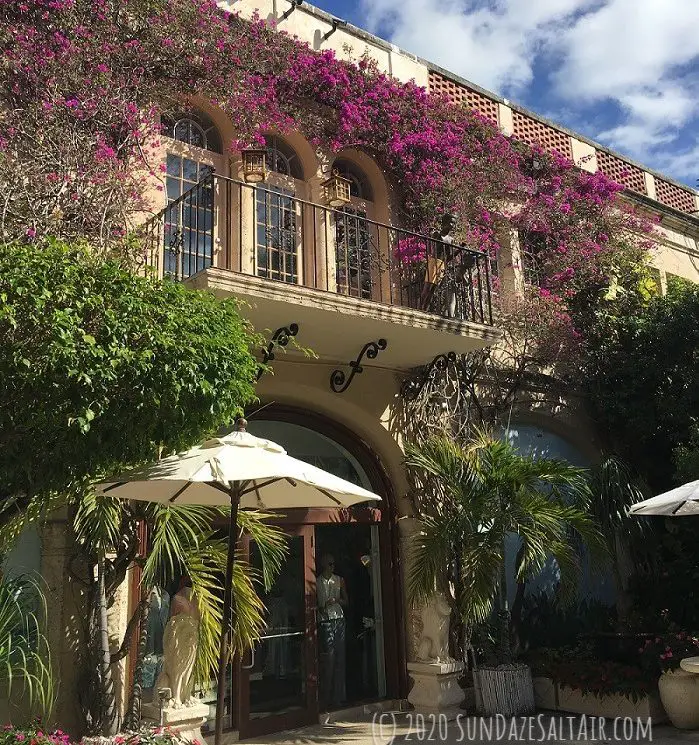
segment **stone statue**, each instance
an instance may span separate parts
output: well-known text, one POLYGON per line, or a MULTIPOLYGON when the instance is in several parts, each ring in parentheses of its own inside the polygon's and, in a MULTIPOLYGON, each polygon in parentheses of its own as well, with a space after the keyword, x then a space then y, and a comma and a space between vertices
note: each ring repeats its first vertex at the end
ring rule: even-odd
POLYGON ((163 638, 163 667, 155 685, 156 692, 163 689, 170 689, 171 695, 165 705, 172 708, 182 708, 196 703, 192 696, 193 686, 193 671, 197 653, 199 625, 199 611, 196 601, 192 596, 191 580, 187 577, 183 577, 177 594, 172 598, 170 608, 170 617, 165 627, 163 638))
POLYGON ((450 661, 449 650, 449 625, 451 609, 446 599, 442 593, 435 593, 423 608, 421 614, 423 626, 417 649, 417 656, 420 661, 435 662, 443 662, 450 661))

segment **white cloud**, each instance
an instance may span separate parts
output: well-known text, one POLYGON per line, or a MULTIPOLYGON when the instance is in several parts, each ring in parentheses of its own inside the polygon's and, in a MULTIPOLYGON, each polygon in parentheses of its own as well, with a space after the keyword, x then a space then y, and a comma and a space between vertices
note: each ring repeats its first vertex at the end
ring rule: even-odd
POLYGON ((616 121, 588 134, 659 169, 665 163, 679 176, 693 167, 688 162, 699 146, 696 132, 699 116, 699 0, 361 0, 372 31, 388 31, 393 42, 486 88, 526 103, 528 90, 533 87, 549 111, 556 106, 578 113, 578 121, 592 121, 595 107, 613 103, 617 107, 603 112, 617 111, 616 121), (686 155, 673 159, 680 138, 686 155), (534 73, 543 71, 541 80, 534 80, 534 73))
POLYGON ((696 94, 699 72, 686 69, 699 54, 699 36, 696 32, 699 21, 699 3, 687 0, 609 0, 605 5, 581 18, 556 40, 565 62, 554 77, 557 93, 568 98, 573 90, 582 105, 614 100, 621 108, 624 116, 617 125, 597 135, 605 141, 644 160, 655 150, 671 146, 682 128, 691 122, 699 111, 696 94))
POLYGON ((516 89, 531 83, 534 50, 580 9, 592 6, 596 0, 497 0, 495 4, 474 0, 362 0, 371 30, 389 28, 392 41, 402 47, 459 74, 484 87, 497 91, 516 89))

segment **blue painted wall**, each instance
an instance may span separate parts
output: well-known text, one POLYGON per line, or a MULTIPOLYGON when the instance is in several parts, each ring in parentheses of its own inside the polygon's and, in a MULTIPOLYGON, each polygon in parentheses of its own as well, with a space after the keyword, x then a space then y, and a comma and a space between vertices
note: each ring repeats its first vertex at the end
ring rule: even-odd
MULTIPOLYGON (((541 457, 562 459, 576 466, 586 468, 591 465, 588 458, 569 442, 555 433, 537 426, 514 422, 505 435, 520 453, 541 457)), ((578 592, 579 599, 590 598, 611 605, 615 602, 615 592, 611 574, 607 571, 600 571, 599 567, 593 568, 586 566, 581 576, 578 592)), ((552 592, 558 583, 559 575, 555 561, 551 560, 538 578, 528 583, 528 594, 545 590, 552 592)), ((516 588, 515 575, 515 559, 520 540, 512 535, 508 542, 506 555, 509 581, 508 594, 511 603, 514 598, 516 588)))

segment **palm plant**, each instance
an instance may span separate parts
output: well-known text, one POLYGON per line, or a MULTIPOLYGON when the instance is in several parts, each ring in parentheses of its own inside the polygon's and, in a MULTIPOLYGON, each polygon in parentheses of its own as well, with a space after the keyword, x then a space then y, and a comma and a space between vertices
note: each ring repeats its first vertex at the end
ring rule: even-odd
POLYGON ((445 437, 432 437, 420 446, 406 447, 407 463, 420 487, 420 529, 415 539, 409 578, 409 591, 415 599, 425 599, 438 589, 448 597, 466 630, 486 620, 496 608, 498 612, 497 659, 502 663, 510 661, 510 610, 508 605, 505 546, 507 536, 514 534, 522 541, 515 567, 518 581, 537 576, 551 556, 556 561, 560 574, 560 591, 563 599, 571 598, 580 567, 580 546, 584 544, 595 554, 604 548, 603 537, 587 511, 589 491, 584 471, 559 460, 520 455, 510 443, 482 432, 477 434, 463 447, 445 437))
POLYGON ((648 543, 651 534, 649 524, 641 519, 629 517, 628 508, 647 497, 647 488, 624 462, 614 457, 608 457, 591 470, 589 477, 590 495, 590 511, 600 528, 605 540, 611 558, 617 601, 617 619, 620 626, 626 625, 630 615, 632 604, 628 587, 628 580, 637 562, 631 560, 639 557, 641 553, 647 553, 648 543))
MULTIPOLYGON (((129 727, 136 727, 140 720, 140 679, 146 644, 146 630, 151 590, 157 585, 167 585, 182 575, 189 575, 200 612, 200 624, 198 654, 194 673, 197 686, 208 683, 217 658, 222 612, 222 591, 227 549, 225 537, 215 530, 216 522, 227 524, 226 509, 184 505, 166 505, 144 502, 130 502, 97 495, 90 489, 77 499, 63 500, 71 516, 79 561, 72 561, 75 578, 85 586, 90 607, 84 633, 91 663, 86 671, 87 679, 81 689, 86 695, 82 703, 88 729, 108 735, 117 732, 120 726, 112 677, 112 665, 127 656, 133 631, 141 626, 134 682, 126 719, 129 727), (118 588, 125 581, 127 570, 136 564, 141 566, 141 601, 128 624, 125 635, 117 651, 110 650, 107 622, 107 612, 118 588), (139 524, 147 525, 149 550, 145 557, 139 557, 139 524)), ((259 548, 263 566, 260 572, 250 566, 241 555, 237 559, 232 583, 237 610, 231 652, 236 653, 254 645, 264 625, 264 607, 255 590, 258 580, 269 588, 286 554, 286 540, 281 530, 268 524, 269 515, 247 511, 238 514, 238 528, 250 535, 259 548)), ((13 520, 0 533, 0 548, 9 548, 19 531, 13 520)), ((21 518, 25 526, 30 518, 41 519, 44 510, 29 511, 21 518)), ((61 506, 58 498, 52 507, 61 506)))
POLYGON ((43 632, 45 617, 45 600, 39 584, 28 575, 3 580, 0 584, 0 682, 7 691, 8 700, 12 697, 13 686, 20 685, 22 694, 26 695, 30 711, 25 712, 48 716, 51 712, 54 702, 54 680, 47 641, 43 632))

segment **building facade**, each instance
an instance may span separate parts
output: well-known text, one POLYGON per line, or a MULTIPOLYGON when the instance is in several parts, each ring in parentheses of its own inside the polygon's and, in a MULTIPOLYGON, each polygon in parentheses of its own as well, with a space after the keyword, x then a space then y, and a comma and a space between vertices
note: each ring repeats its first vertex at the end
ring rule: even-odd
MULTIPOLYGON (((246 737, 315 722, 323 711, 406 698, 409 688, 407 662, 414 657, 418 622, 405 594, 405 565, 415 517, 403 463, 401 385, 411 371, 451 352, 462 354, 496 343, 500 335, 493 322, 488 291, 489 262, 475 253, 462 267, 473 280, 438 297, 425 297, 421 281, 391 266, 390 247, 414 236, 394 222, 393 193, 380 168, 365 152, 349 149, 335 154, 312 146, 300 133, 267 136, 267 177, 262 184, 246 182, 242 154, 230 153, 236 133, 231 122, 207 101, 197 101, 168 125, 162 146, 167 206, 151 224, 155 240, 152 264, 194 287, 242 300, 241 311, 270 342, 264 358, 273 369, 262 374, 258 385, 259 405, 248 412, 249 431, 280 443, 293 455, 375 491, 383 498, 378 509, 290 511, 278 519, 289 536, 289 558, 266 600, 269 628, 252 653, 234 662, 230 673, 226 714, 228 726, 246 737), (345 659, 338 669, 342 684, 331 692, 325 683, 317 617, 318 574, 329 561, 347 586, 345 659), (349 201, 336 208, 327 192, 334 171, 349 183, 349 201)), ((232 9, 251 16, 255 11, 316 49, 334 49, 340 57, 370 54, 382 70, 403 81, 412 80, 492 119, 505 134, 561 152, 583 169, 603 172, 626 186, 625 196, 659 215, 662 240, 653 258, 662 288, 672 275, 699 282, 699 194, 365 33, 303 3, 283 18, 277 0, 240 0, 232 9)), ((80 681, 70 680, 70 639, 61 633, 80 604, 75 589, 65 590, 70 550, 60 523, 49 524, 43 534, 43 573, 60 603, 56 604, 55 644, 64 679, 59 708, 65 722, 76 721, 75 691, 80 681)), ((579 462, 594 462, 597 444, 583 420, 572 410, 552 420, 534 411, 519 411, 516 426, 526 449, 575 453, 579 462)), ((152 601, 144 686, 152 697, 162 652, 162 630, 174 588, 161 588, 152 601)), ((139 597, 133 587, 125 588, 111 614, 115 629, 123 629, 139 597)), ((435 236, 419 236, 439 255, 450 247, 435 236)), ((133 673, 133 659, 127 659, 117 671, 123 687, 133 673)), ((508 247, 514 256, 521 250, 514 233, 508 247)), ((255 545, 245 546, 254 565, 255 545)))

